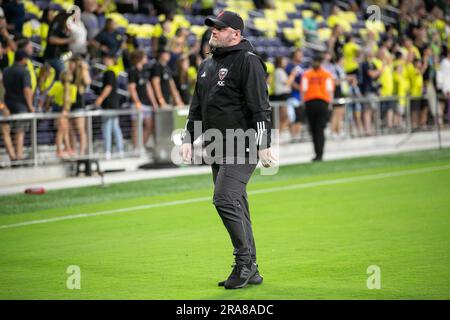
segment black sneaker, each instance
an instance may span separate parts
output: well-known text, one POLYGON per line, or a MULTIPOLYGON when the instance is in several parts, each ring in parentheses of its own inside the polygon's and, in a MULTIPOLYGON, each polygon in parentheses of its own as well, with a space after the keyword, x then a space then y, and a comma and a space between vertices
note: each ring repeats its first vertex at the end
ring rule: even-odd
POLYGON ((225 289, 237 289, 245 287, 250 279, 254 276, 257 270, 257 265, 252 262, 246 264, 235 264, 232 271, 230 275, 224 284, 225 289))
MULTIPOLYGON (((262 283, 263 282, 263 278, 260 274, 258 270, 259 269, 257 269, 255 274, 249 279, 248 284, 258 285, 262 283)), ((222 281, 218 283, 218 286, 222 287, 224 286, 226 281, 222 281)))

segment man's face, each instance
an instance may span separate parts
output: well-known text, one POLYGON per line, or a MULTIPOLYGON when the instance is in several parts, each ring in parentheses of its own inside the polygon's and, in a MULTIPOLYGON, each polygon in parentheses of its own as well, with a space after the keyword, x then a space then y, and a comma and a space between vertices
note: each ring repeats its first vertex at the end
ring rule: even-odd
POLYGON ((233 45, 240 37, 240 32, 239 30, 235 30, 229 27, 225 28, 216 27, 212 27, 212 31, 210 41, 209 39, 209 44, 212 48, 216 48, 227 47, 233 45))
POLYGON ((161 63, 165 65, 166 64, 170 61, 171 55, 169 52, 164 52, 162 53, 161 54, 159 60, 161 63))
POLYGON ((27 54, 31 56, 33 53, 33 47, 30 41, 24 48, 24 50, 27 54))
POLYGON ((292 60, 296 63, 300 63, 303 57, 303 55, 302 51, 298 50, 294 53, 292 60))

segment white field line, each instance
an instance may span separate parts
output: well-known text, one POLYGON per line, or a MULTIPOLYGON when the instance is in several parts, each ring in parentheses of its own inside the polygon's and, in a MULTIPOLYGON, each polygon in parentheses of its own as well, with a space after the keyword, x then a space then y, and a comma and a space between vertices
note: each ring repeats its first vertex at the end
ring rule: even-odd
MULTIPOLYGON (((250 195, 269 193, 289 190, 310 188, 320 186, 325 186, 339 184, 373 180, 387 178, 416 174, 447 170, 450 169, 450 165, 443 165, 445 166, 440 166, 392 172, 381 173, 354 177, 320 181, 293 185, 255 190, 248 193, 250 195)), ((14 224, 0 225, 0 229, 7 229, 31 225, 47 223, 73 219, 86 218, 105 215, 156 208, 194 203, 208 201, 212 201, 211 197, 200 197, 191 199, 172 201, 160 203, 136 206, 110 210, 101 211, 92 213, 83 213, 52 218, 39 220, 32 220, 14 224)))

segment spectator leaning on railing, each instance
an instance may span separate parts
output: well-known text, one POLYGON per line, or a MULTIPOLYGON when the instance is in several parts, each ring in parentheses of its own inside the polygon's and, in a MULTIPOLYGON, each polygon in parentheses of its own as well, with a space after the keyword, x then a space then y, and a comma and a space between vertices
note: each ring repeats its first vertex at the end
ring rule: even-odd
MULTIPOLYGON (((274 89, 273 101, 283 101, 285 102, 290 98, 292 89, 292 84, 297 76, 303 70, 298 66, 292 68, 290 75, 286 71, 288 59, 280 56, 275 59, 275 69, 273 77, 274 89)), ((282 105, 280 108, 280 130, 287 128, 289 128, 291 136, 291 140, 299 139, 299 130, 294 128, 299 127, 296 115, 295 108, 292 106, 282 105)))
POLYGON ((381 48, 378 53, 379 58, 382 62, 381 73, 379 80, 381 85, 380 94, 381 97, 387 99, 382 101, 380 107, 382 116, 385 120, 388 128, 393 128, 394 112, 395 106, 395 102, 391 100, 387 100, 388 99, 393 96, 394 91, 393 72, 393 66, 391 56, 386 48, 381 48))
MULTIPOLYGON (((27 56, 31 58, 33 53, 33 49, 32 44, 30 40, 26 38, 21 38, 17 43, 18 50, 22 50, 26 52, 27 56)), ((28 70, 30 76, 31 86, 33 93, 35 92, 37 83, 37 77, 35 69, 31 60, 32 59, 27 59, 27 65, 26 63, 27 72, 28 70)))
POLYGON ((362 94, 367 97, 369 101, 363 104, 363 119, 365 131, 365 134, 370 136, 374 134, 373 119, 373 114, 376 112, 378 104, 376 103, 376 99, 378 95, 380 85, 378 81, 381 74, 381 61, 375 57, 375 52, 370 50, 371 51, 366 51, 365 58, 360 68, 361 80, 360 86, 362 94))
MULTIPOLYGON (((334 98, 338 99, 348 96, 349 90, 347 79, 347 75, 343 64, 345 60, 342 57, 333 62, 331 67, 334 84, 335 85, 334 98)), ((344 133, 343 129, 343 125, 345 113, 345 103, 338 102, 333 104, 330 127, 332 136, 335 138, 339 138, 343 137, 344 133)))
MULTIPOLYGON (((153 89, 150 83, 150 71, 147 67, 148 59, 144 51, 140 50, 133 52, 132 57, 133 66, 128 73, 128 89, 130 96, 132 107, 142 113, 144 129, 143 130, 143 145, 147 145, 146 144, 153 131, 153 113, 157 107, 157 103, 153 89)), ((139 124, 137 115, 132 114, 132 138, 135 149, 138 146, 138 128, 139 124)))
POLYGON ((170 52, 164 48, 159 51, 157 63, 153 66, 151 80, 159 106, 161 107, 165 107, 169 105, 183 106, 183 102, 177 89, 176 86, 171 69, 169 68, 168 63, 170 60, 170 52))
MULTIPOLYGON (((86 107, 85 102, 85 92, 91 83, 91 79, 89 71, 89 66, 81 56, 75 56, 69 60, 68 69, 71 74, 71 81, 77 88, 76 100, 72 106, 71 111, 77 112, 81 111, 85 111, 86 107)), ((87 137, 85 127, 86 121, 84 116, 76 116, 71 118, 70 134, 71 144, 75 149, 76 143, 76 139, 77 133, 79 138, 79 155, 83 156, 86 154, 87 142, 87 137)))
POLYGON ((55 113, 61 113, 57 121, 57 126, 56 141, 55 139, 57 156, 63 159, 74 156, 75 153, 72 147, 69 135, 70 131, 69 115, 72 105, 76 102, 77 90, 77 86, 72 83, 73 75, 70 69, 66 69, 60 75, 59 80, 55 82, 49 91, 46 104, 47 108, 51 104, 52 106, 51 111, 55 113))
POLYGON ((303 58, 303 54, 300 49, 296 49, 291 56, 291 61, 286 68, 286 73, 291 74, 294 70, 296 75, 294 80, 291 84, 291 92, 290 96, 287 101, 288 115, 291 122, 291 126, 290 130, 291 134, 291 137, 294 142, 300 138, 302 115, 303 115, 303 107, 301 103, 301 93, 300 84, 302 75, 304 71, 301 66, 303 58))
MULTIPOLYGON (((117 92, 118 85, 117 84, 118 71, 116 65, 115 57, 110 54, 104 54, 102 59, 107 68, 106 69, 103 74, 103 84, 101 92, 95 102, 95 106, 98 108, 100 107, 105 110, 116 110, 120 108, 119 96, 117 92)), ((122 132, 119 123, 119 115, 107 115, 102 116, 102 131, 105 149, 105 159, 111 159, 112 143, 112 135, 114 135, 118 153, 120 157, 123 157, 124 150, 124 146, 122 132)))
MULTIPOLYGON (((12 115, 30 112, 34 112, 33 101, 33 94, 31 84, 30 75, 26 68, 29 57, 27 53, 22 50, 18 50, 15 55, 15 63, 4 71, 3 80, 5 91, 6 115, 11 114, 12 115)), ((30 125, 28 121, 22 121, 11 121, 10 125, 15 138, 15 148, 11 148, 12 144, 9 143, 8 153, 11 161, 19 160, 23 160, 24 156, 23 152, 24 136, 30 125)), ((6 126, 3 131, 4 139, 8 140, 9 129, 6 126)))
POLYGON ((189 62, 189 57, 184 54, 179 57, 176 64, 176 70, 174 76, 174 80, 176 84, 177 89, 179 92, 184 105, 188 105, 190 101, 191 97, 191 89, 193 82, 191 76, 189 62))

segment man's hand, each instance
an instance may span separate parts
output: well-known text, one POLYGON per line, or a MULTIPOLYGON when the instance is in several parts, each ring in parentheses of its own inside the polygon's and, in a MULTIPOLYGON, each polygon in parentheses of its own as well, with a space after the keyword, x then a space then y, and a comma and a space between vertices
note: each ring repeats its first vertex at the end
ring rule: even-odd
POLYGON ((184 105, 184 104, 182 100, 181 99, 177 99, 175 105, 180 108, 185 106, 184 105))
POLYGON ((8 117, 6 116, 10 116, 10 112, 9 110, 4 103, 0 103, 0 116, 2 111, 3 112, 3 116, 8 117))
POLYGON ((183 143, 181 147, 181 154, 183 162, 183 163, 190 164, 192 161, 192 144, 190 143, 183 143))
POLYGON ((101 101, 103 100, 99 97, 95 100, 94 105, 96 108, 100 108, 103 101, 101 101))
POLYGON ((261 163, 266 168, 274 166, 277 164, 278 160, 272 153, 271 148, 266 148, 268 149, 259 150, 258 153, 261 163))

